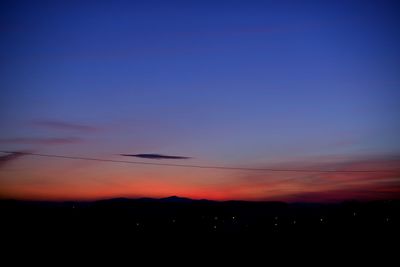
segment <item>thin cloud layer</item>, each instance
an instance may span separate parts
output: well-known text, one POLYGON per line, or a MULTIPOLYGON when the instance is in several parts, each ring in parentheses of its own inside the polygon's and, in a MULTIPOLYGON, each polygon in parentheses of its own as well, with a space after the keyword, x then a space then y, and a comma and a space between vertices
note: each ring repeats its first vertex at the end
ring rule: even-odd
MULTIPOLYGON (((241 195, 254 194, 258 200, 279 200, 295 202, 298 201, 314 202, 323 201, 341 201, 350 199, 363 200, 379 199, 390 198, 399 198, 400 194, 400 159, 397 157, 381 157, 383 158, 364 159, 350 158, 346 161, 336 161, 332 158, 330 163, 325 162, 315 163, 303 162, 303 164, 297 163, 296 167, 307 169, 311 168, 315 169, 336 170, 339 172, 311 173, 253 173, 244 175, 243 173, 238 174, 238 180, 229 187, 226 188, 229 194, 241 196, 241 195), (374 170, 374 172, 345 172, 352 170, 374 170)), ((285 166, 290 167, 292 163, 285 166)), ((285 167, 284 164, 279 167, 285 167)))
POLYGON ((74 144, 83 142, 82 138, 74 137, 53 138, 41 138, 32 137, 28 138, 6 138, 0 139, 0 144, 20 144, 41 145, 57 145, 70 144, 74 144))

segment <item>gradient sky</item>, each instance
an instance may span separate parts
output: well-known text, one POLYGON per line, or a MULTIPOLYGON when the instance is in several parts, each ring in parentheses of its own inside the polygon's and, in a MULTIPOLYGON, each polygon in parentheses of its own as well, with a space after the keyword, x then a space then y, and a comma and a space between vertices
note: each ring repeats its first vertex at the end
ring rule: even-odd
POLYGON ((28 199, 93 199, 113 197, 161 197, 176 195, 194 198, 301 201, 332 201, 352 199, 383 199, 398 198, 400 194, 400 15, 399 1, 277 1, 0 1, 0 150, 22 151, 123 160, 131 160, 118 155, 147 153, 188 156, 193 159, 140 159, 147 162, 265 168, 310 168, 343 170, 366 169, 390 169, 394 171, 378 173, 279 173, 194 169, 42 158, 33 156, 7 156, 0 159, 0 197, 28 199))

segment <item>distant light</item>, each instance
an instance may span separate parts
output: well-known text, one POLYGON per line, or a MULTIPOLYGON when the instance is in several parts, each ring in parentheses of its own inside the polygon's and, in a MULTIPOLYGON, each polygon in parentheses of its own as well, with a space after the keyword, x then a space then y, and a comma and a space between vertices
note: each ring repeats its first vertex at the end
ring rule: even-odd
POLYGON ((323 218, 320 218, 320 221, 323 222, 323 218))
POLYGON ((296 220, 295 221, 294 219, 293 224, 296 224, 296 220))
POLYGON ((275 220, 278 220, 278 217, 276 215, 275 220))
POLYGON ((235 216, 233 216, 232 219, 235 220, 235 216))
POLYGON ((276 223, 273 225, 278 226, 278 224, 276 223))
POLYGON ((218 217, 216 216, 213 218, 216 220, 218 220, 218 217))
POLYGON ((177 220, 173 219, 172 222, 175 223, 176 221, 177 220))
POLYGON ((218 226, 214 225, 214 229, 218 228, 216 227, 218 226))
POLYGON ((353 216, 356 216, 356 212, 355 213, 354 211, 353 216))
POLYGON ((389 218, 386 218, 386 222, 389 222, 389 218))
POLYGON ((137 223, 136 222, 136 226, 139 226, 141 224, 137 223))

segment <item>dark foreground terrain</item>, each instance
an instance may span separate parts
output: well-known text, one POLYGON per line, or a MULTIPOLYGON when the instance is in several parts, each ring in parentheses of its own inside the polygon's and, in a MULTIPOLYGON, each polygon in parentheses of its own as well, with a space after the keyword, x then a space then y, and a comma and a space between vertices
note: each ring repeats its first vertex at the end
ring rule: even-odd
POLYGON ((130 259, 145 255, 141 251, 150 252, 150 256, 144 256, 147 261, 159 262, 162 253, 173 259, 183 259, 188 252, 195 255, 195 259, 224 258, 233 260, 247 251, 259 258, 276 256, 281 260, 298 260, 294 253, 302 256, 307 263, 310 258, 323 255, 330 261, 339 257, 344 258, 367 259, 371 256, 379 259, 379 266, 383 266, 382 258, 391 263, 398 253, 400 201, 350 202, 335 204, 291 204, 276 202, 246 202, 238 201, 218 202, 171 197, 163 199, 114 199, 91 202, 41 202, 6 200, 0 201, 0 233, 3 250, 2 254, 11 257, 12 261, 22 261, 36 257, 40 262, 54 254, 59 259, 67 259, 75 255, 91 255, 87 257, 101 261, 102 256, 123 254, 130 259), (287 256, 281 257, 277 253, 282 253, 287 256))
POLYGON ((0 201, 1 229, 3 234, 16 235, 31 234, 40 235, 49 234, 54 236, 66 234, 70 235, 75 233, 92 235, 137 236, 143 234, 168 234, 203 235, 236 234, 266 236, 275 236, 291 234, 320 235, 339 234, 343 233, 365 235, 396 236, 399 232, 400 201, 382 201, 362 203, 356 202, 348 202, 337 204, 289 204, 277 202, 246 202, 238 201, 216 202, 204 200, 193 200, 175 197, 162 199, 114 199, 91 202, 35 202, 6 200, 0 201))

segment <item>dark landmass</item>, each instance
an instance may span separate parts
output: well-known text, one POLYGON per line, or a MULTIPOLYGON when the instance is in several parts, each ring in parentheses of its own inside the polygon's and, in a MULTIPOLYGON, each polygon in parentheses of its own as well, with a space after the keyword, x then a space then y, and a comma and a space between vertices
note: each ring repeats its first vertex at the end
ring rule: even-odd
POLYGON ((173 196, 161 199, 144 198, 138 199, 119 198, 89 202, 57 202, 4 200, 0 201, 0 236, 4 249, 2 254, 14 262, 36 259, 39 263, 49 259, 52 263, 74 258, 72 265, 81 262, 81 257, 88 258, 91 265, 98 261, 103 263, 103 258, 112 257, 114 263, 123 256, 127 262, 138 262, 138 258, 157 264, 168 258, 173 261, 180 260, 186 262, 185 257, 191 257, 191 261, 201 260, 207 264, 218 259, 236 261, 238 256, 246 259, 245 267, 254 265, 272 258, 299 262, 300 257, 308 263, 311 257, 316 258, 325 256, 325 261, 356 259, 367 259, 371 256, 379 257, 379 266, 386 266, 383 261, 394 262, 398 254, 400 201, 350 202, 335 204, 264 202, 231 201, 221 202, 202 200, 195 200, 173 196), (58 261, 52 262, 50 256, 55 256, 58 261), (254 260, 254 264, 249 264, 249 260, 254 260))
POLYGON ((374 234, 394 237, 398 235, 400 200, 366 202, 347 202, 336 204, 327 204, 268 202, 227 201, 223 202, 204 200, 195 200, 173 196, 161 199, 144 198, 138 199, 119 198, 89 202, 55 202, 4 200, 0 201, 1 227, 3 234, 16 235, 46 234, 63 235, 77 234, 92 235, 119 235, 129 237, 134 237, 143 234, 166 234, 205 235, 234 234, 265 236, 296 235, 323 235, 348 234, 369 235, 374 234))
MULTIPOLYGON (((310 258, 323 255, 330 261, 338 257, 359 259, 374 256, 379 258, 379 266, 387 266, 381 261, 394 262, 398 254, 400 201, 350 202, 334 204, 263 202, 229 201, 221 202, 205 200, 195 200, 173 196, 161 199, 144 198, 138 199, 119 198, 89 202, 57 202, 4 200, 0 201, 0 238, 4 248, 3 255, 8 256, 12 262, 36 259, 41 261, 55 255, 59 261, 83 256, 90 258, 91 265, 107 256, 118 259, 123 255, 130 261, 137 261, 140 257, 158 264, 166 258, 183 260, 187 256, 209 262, 214 262, 216 258, 229 259, 233 261, 238 257, 246 258, 245 266, 249 266, 248 261, 256 255, 263 261, 276 257, 280 260, 289 260, 298 261, 300 254, 308 262, 310 258)), ((82 260, 76 259, 74 264, 82 260)))

